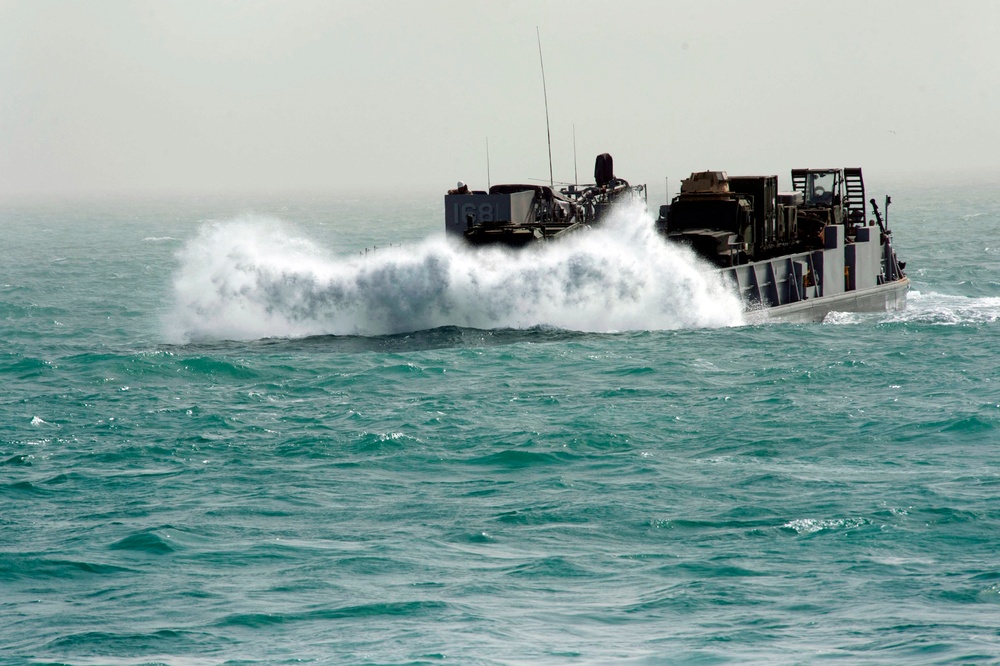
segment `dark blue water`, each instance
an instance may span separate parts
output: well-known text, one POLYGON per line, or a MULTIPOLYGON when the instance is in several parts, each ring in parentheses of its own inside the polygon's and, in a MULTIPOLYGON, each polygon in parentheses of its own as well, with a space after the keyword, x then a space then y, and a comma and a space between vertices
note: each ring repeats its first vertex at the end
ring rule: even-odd
POLYGON ((1000 466, 996 449, 1000 433, 1000 204, 994 194, 970 188, 938 186, 895 191, 890 223, 913 285, 904 313, 833 314, 821 325, 740 325, 738 309, 683 253, 651 239, 643 215, 626 214, 613 234, 525 258, 460 251, 441 242, 440 199, 388 202, 323 200, 46 203, 5 206, 0 215, 0 661, 11 663, 135 664, 252 663, 465 664, 552 663, 985 663, 1000 661, 1000 466))

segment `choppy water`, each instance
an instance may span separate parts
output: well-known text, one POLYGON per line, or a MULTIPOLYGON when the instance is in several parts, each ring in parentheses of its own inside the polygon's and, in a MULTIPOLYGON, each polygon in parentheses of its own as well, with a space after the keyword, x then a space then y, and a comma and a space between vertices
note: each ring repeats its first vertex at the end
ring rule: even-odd
POLYGON ((833 659, 867 663, 979 663, 1000 661, 1000 372, 1000 201, 990 190, 939 186, 895 190, 890 222, 913 284, 906 312, 832 315, 819 325, 741 325, 737 307, 684 253, 651 237, 648 217, 627 211, 605 232, 536 254, 471 253, 443 243, 440 197, 403 201, 105 202, 7 205, 0 212, 0 662, 9 663, 131 664, 136 663, 808 663, 833 659))

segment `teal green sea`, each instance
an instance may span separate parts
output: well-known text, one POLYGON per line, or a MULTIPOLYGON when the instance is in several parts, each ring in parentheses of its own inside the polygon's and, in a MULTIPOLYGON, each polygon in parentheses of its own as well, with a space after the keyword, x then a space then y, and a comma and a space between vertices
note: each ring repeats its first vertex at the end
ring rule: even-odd
POLYGON ((0 216, 0 662, 14 664, 452 664, 1000 663, 1000 200, 996 188, 909 183, 893 188, 889 223, 913 285, 905 312, 832 315, 822 324, 744 324, 730 295, 685 253, 654 238, 649 216, 629 208, 600 233, 524 255, 456 248, 444 241, 441 196, 390 199, 89 201, 4 204, 0 216))

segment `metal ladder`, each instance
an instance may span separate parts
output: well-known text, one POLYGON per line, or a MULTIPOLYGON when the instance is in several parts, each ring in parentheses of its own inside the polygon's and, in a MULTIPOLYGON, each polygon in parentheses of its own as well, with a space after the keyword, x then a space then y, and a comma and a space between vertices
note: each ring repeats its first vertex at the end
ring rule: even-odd
POLYGON ((857 224, 865 224, 866 216, 865 188, 861 168, 843 168, 846 187, 844 205, 846 212, 846 221, 857 224))
POLYGON ((806 170, 792 170, 792 180, 793 190, 800 192, 805 196, 806 192, 806 184, 807 174, 806 170))

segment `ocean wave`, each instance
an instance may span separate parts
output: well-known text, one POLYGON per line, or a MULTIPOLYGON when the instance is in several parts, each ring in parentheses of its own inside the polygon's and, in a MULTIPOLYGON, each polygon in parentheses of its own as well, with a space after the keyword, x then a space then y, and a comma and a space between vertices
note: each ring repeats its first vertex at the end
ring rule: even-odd
POLYGON ((297 612, 264 612, 232 614, 218 620, 214 625, 221 627, 236 627, 259 629, 274 625, 302 622, 323 622, 337 620, 367 619, 389 617, 398 617, 411 619, 437 615, 449 609, 448 604, 434 600, 422 601, 382 602, 326 608, 297 612))
POLYGON ((863 518, 823 519, 802 518, 792 520, 782 525, 780 529, 792 531, 800 535, 811 534, 823 531, 834 531, 859 528, 871 524, 871 521, 863 518))
POLYGON ((0 557, 0 579, 9 581, 22 579, 31 580, 62 579, 69 579, 85 575, 110 575, 124 573, 135 573, 132 569, 114 564, 32 555, 9 554, 0 557))

